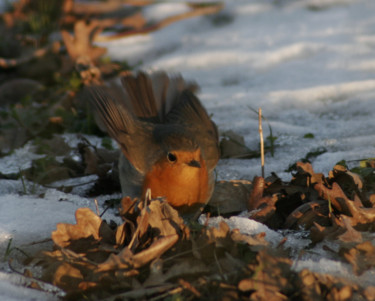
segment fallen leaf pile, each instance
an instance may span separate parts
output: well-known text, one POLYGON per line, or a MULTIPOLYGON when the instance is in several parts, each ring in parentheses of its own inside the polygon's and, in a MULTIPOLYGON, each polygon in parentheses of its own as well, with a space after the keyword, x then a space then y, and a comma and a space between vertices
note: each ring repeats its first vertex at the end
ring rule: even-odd
POLYGON ((197 229, 190 229, 176 211, 163 200, 158 199, 145 202, 123 197, 120 214, 125 222, 114 229, 88 208, 79 208, 76 213, 76 225, 58 224, 52 235, 56 250, 44 253, 41 263, 45 268, 43 279, 53 283, 66 291, 72 299, 94 294, 98 298, 108 297, 114 294, 136 298, 154 296, 162 293, 173 294, 177 292, 189 296, 200 296, 204 294, 201 289, 216 295, 215 290, 222 285, 221 291, 236 291, 236 281, 225 287, 225 280, 237 275, 239 271, 245 274, 247 262, 255 259, 255 251, 267 245, 262 235, 254 236, 246 236, 234 231, 230 231, 226 224, 222 223, 219 229, 196 225, 197 229), (238 252, 247 253, 246 260, 238 260, 238 252))
MULTIPOLYGON (((343 165, 336 165, 327 177, 319 173, 315 173, 310 163, 297 162, 296 170, 290 183, 283 183, 275 174, 267 180, 259 177, 254 179, 252 192, 248 201, 248 210, 256 210, 251 218, 262 222, 274 229, 286 228, 293 229, 298 229, 302 226, 306 229, 310 229, 316 234, 322 231, 329 231, 331 238, 336 238, 341 234, 335 231, 341 228, 342 232, 350 231, 354 235, 354 229, 362 231, 374 231, 375 209, 372 202, 375 198, 373 180, 364 183, 359 175, 348 170, 343 165)), ((319 241, 319 236, 314 236, 313 242, 319 241)))
MULTIPOLYGON (((62 288, 67 293, 66 300, 117 300, 146 299, 157 300, 178 296, 183 299, 216 300, 374 300, 375 286, 362 285, 341 277, 317 273, 304 269, 298 272, 292 267, 295 260, 284 246, 285 238, 271 245, 266 240, 265 233, 246 235, 222 222, 216 227, 185 221, 179 215, 164 199, 142 201, 125 197, 121 202, 119 213, 123 221, 121 225, 111 226, 88 208, 79 208, 76 213, 76 224, 59 224, 51 236, 56 248, 52 251, 45 251, 42 256, 37 257, 44 270, 43 280, 62 288)), ((361 234, 373 231, 373 209, 369 200, 373 199, 371 181, 364 181, 357 175, 340 166, 335 166, 328 177, 315 173, 309 163, 297 163, 297 169, 291 182, 284 183, 274 175, 271 179, 255 178, 253 188, 247 199, 247 206, 252 219, 258 220, 276 229, 304 227, 309 230, 312 243, 330 240, 338 242, 339 251, 330 250, 342 261, 350 264, 355 274, 362 274, 375 266, 375 246, 361 234)))

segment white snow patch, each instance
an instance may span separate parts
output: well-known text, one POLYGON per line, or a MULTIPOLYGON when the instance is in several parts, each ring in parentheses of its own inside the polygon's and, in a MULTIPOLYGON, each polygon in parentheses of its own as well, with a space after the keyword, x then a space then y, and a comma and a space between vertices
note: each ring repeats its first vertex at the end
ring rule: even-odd
POLYGON ((177 3, 157 3, 146 7, 143 11, 143 15, 145 19, 150 21, 159 22, 164 19, 170 17, 185 13, 191 10, 187 4, 185 3, 181 3, 175 2, 177 3))
POLYGON ((21 170, 27 169, 27 168, 31 167, 31 162, 32 160, 44 157, 44 155, 39 155, 34 153, 34 147, 30 141, 26 145, 21 148, 16 149, 11 155, 1 158, 0 159, 0 169, 1 173, 6 174, 17 174, 21 170))

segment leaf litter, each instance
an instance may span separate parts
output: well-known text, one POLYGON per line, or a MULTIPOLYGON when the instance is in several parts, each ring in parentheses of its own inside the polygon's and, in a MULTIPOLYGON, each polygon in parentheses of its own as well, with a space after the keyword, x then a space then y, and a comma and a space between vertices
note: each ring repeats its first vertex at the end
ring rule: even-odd
MULTIPOLYGON (((242 233, 237 229, 231 229, 225 220, 220 222, 217 227, 209 226, 207 221, 221 209, 210 211, 213 207, 206 207, 206 222, 202 224, 184 218, 162 198, 141 200, 124 197, 118 212, 123 222, 114 226, 109 224, 89 208, 79 208, 76 212, 76 224, 59 223, 51 235, 55 249, 37 254, 32 262, 42 266, 43 274, 40 280, 53 284, 66 292, 65 300, 126 300, 141 299, 162 300, 175 297, 192 300, 210 299, 237 300, 374 300, 373 294, 375 287, 362 285, 340 276, 318 273, 305 269, 297 271, 292 267, 296 259, 285 245, 286 237, 271 245, 264 232, 251 235, 242 233)), ((330 249, 341 262, 348 263, 356 276, 375 268, 375 248, 368 234, 373 232, 374 216, 372 204, 369 200, 373 198, 372 186, 361 177, 342 166, 335 166, 327 177, 314 172, 311 164, 298 162, 291 182, 283 182, 275 175, 265 179, 260 177, 254 179, 249 193, 244 194, 242 185, 231 185, 232 198, 238 196, 244 203, 239 208, 247 207, 249 218, 259 221, 273 229, 304 229, 310 233, 311 245, 303 250, 308 253, 310 247, 320 242, 334 241, 339 247, 337 251, 330 249), (237 195, 233 193, 233 187, 239 187, 237 195)))

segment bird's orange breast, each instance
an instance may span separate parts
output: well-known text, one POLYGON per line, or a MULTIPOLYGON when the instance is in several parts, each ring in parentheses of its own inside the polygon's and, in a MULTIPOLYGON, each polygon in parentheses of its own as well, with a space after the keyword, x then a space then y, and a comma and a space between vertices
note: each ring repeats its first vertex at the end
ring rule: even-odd
POLYGON ((187 211, 191 208, 196 208, 198 204, 201 206, 207 202, 210 196, 212 189, 209 184, 209 177, 206 164, 199 152, 198 163, 199 161, 199 167, 189 165, 190 160, 194 160, 192 154, 188 152, 179 152, 177 155, 178 160, 173 164, 163 158, 154 164, 151 170, 145 175, 143 186, 143 196, 147 189, 151 189, 151 197, 165 197, 168 203, 174 207, 183 211, 187 211))

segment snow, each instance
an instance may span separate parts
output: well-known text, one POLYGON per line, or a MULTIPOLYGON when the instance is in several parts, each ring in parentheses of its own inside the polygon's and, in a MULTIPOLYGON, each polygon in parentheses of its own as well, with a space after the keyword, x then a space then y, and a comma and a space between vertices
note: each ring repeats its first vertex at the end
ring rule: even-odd
POLYGON ((231 230, 236 229, 240 229, 241 234, 248 234, 253 235, 258 234, 264 232, 266 235, 265 240, 275 246, 283 239, 282 235, 270 229, 266 226, 260 223, 245 217, 232 216, 232 217, 226 219, 222 217, 214 217, 207 219, 203 214, 199 219, 200 224, 206 224, 210 227, 218 227, 221 222, 227 223, 231 230))
POLYGON ((147 21, 148 20, 152 22, 159 22, 163 20, 165 18, 171 17, 178 14, 182 14, 191 11, 186 3, 177 3, 173 5, 171 5, 168 3, 159 3, 161 4, 148 6, 144 9, 143 14, 143 15, 147 21))
MULTIPOLYGON (((170 72, 181 72, 185 78, 196 80, 201 86, 200 97, 222 132, 231 129, 244 136, 248 146, 256 150, 258 144, 257 117, 249 108, 262 107, 264 116, 270 121, 278 146, 275 157, 266 157, 266 170, 276 172, 286 180, 290 175, 283 172, 292 163, 318 148, 324 148, 328 151, 316 159, 316 171, 327 173, 341 159, 354 160, 373 156, 374 141, 372 129, 375 124, 374 113, 375 104, 372 100, 375 94, 374 64, 373 53, 375 43, 372 14, 375 4, 370 1, 294 1, 278 6, 269 1, 228 1, 221 18, 229 20, 227 25, 215 26, 211 16, 186 20, 149 35, 142 35, 107 44, 111 58, 126 59, 131 64, 142 62, 141 68, 151 70, 164 69, 170 72), (306 133, 314 133, 314 139, 302 139, 306 133), (324 8, 318 11, 306 8, 311 6, 324 8)), ((223 161, 219 164, 219 179, 241 178, 250 178, 260 173, 260 161, 256 159, 243 161, 239 160, 223 161)))
MULTIPOLYGON (((375 2, 371 0, 310 0, 302 1, 228 0, 222 12, 217 16, 203 16, 184 20, 147 35, 141 35, 105 43, 111 58, 123 60, 149 71, 162 69, 172 73, 180 72, 185 78, 198 82, 201 88, 199 96, 221 131, 232 130, 244 136, 247 146, 255 150, 258 146, 258 117, 250 108, 257 109, 261 107, 264 115, 270 123, 277 143, 274 156, 266 155, 266 173, 275 172, 285 180, 290 180, 290 174, 285 171, 289 165, 304 157, 310 152, 323 148, 327 151, 313 159, 314 171, 326 173, 340 160, 357 160, 374 157, 375 135, 375 60, 373 55, 375 46, 375 2), (315 135, 311 140, 302 137, 308 133, 315 135)), ((0 180, 0 253, 1 259, 11 238, 13 246, 28 250, 30 243, 48 238, 58 222, 74 222, 74 212, 79 207, 89 207, 95 210, 94 201, 74 194, 65 194, 53 189, 43 189, 32 184, 9 180, 0 180)), ((3 300, 55 300, 55 295, 28 289, 16 280, 18 276, 10 272, 6 263, 0 263, 0 293, 3 300)), ((260 159, 245 160, 229 159, 220 161, 218 168, 218 179, 251 179, 260 173, 260 159)), ((317 256, 296 259, 294 267, 297 271, 306 268, 316 271, 340 274, 350 277, 350 267, 332 259, 322 249, 316 248, 317 256)), ((233 217, 227 220, 231 228, 239 228, 244 234, 266 232, 266 239, 276 244, 284 237, 283 233, 272 231, 263 225, 242 217, 233 217)), ((0 170, 4 173, 16 173, 21 168, 27 167, 35 156, 29 144, 0 161, 0 170)), ((160 3, 147 8, 146 15, 150 20, 158 21, 174 12, 186 12, 187 6, 181 1, 177 3, 160 3)), ((309 241, 289 232, 286 244, 298 253, 309 241)), ((361 276, 362 283, 375 284, 373 272, 369 271, 361 276)), ((67 135, 66 139, 74 140, 74 136, 67 135)), ((263 125, 266 137, 268 127, 263 125)))
POLYGON ((17 149, 10 155, 6 157, 0 158, 1 173, 6 174, 16 174, 20 171, 31 167, 32 160, 37 159, 43 157, 43 155, 38 155, 33 152, 33 147, 31 142, 28 142, 24 147, 17 149))

